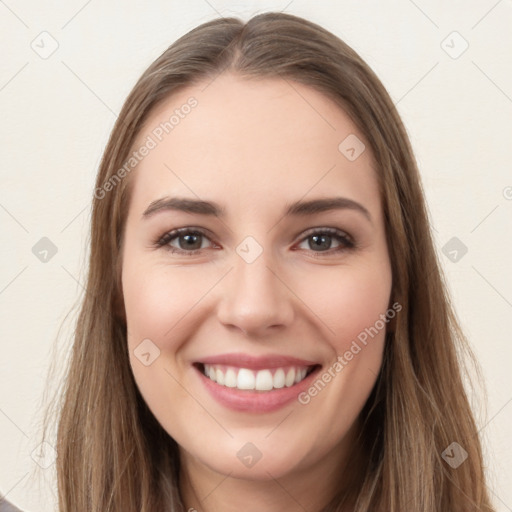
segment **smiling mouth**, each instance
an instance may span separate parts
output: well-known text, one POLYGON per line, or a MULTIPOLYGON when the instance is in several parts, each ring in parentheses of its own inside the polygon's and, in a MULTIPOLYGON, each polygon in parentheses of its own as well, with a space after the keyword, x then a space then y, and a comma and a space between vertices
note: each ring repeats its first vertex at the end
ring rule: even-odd
POLYGON ((210 380, 221 386, 246 391, 270 392, 277 389, 288 388, 298 384, 313 372, 320 367, 320 365, 298 366, 286 366, 274 368, 260 369, 256 370, 252 369, 221 364, 213 364, 195 363, 194 366, 206 377, 210 380))

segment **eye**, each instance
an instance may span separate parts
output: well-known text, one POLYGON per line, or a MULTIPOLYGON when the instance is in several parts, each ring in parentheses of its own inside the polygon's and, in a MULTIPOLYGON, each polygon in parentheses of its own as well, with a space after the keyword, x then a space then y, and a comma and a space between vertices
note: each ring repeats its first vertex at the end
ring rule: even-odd
POLYGON ((161 247, 165 247, 173 253, 187 254, 188 255, 199 253, 203 247, 201 241, 202 237, 208 239, 203 231, 197 229, 187 228, 180 228, 165 234, 157 241, 157 246, 161 247), (178 247, 172 245, 176 240, 178 247))
MULTIPOLYGON (((314 257, 324 257, 322 253, 331 254, 354 248, 355 244, 348 234, 336 228, 316 228, 306 232, 306 236, 302 238, 300 244, 308 243, 308 248, 304 249, 316 253, 314 257), (337 247, 331 249, 333 239, 339 243, 337 247)), ((202 243, 204 239, 209 240, 207 236, 202 230, 195 228, 180 228, 167 233, 160 237, 155 244, 158 247, 162 247, 168 250, 172 253, 191 255, 199 254, 205 248, 202 243)))
POLYGON ((308 247, 313 253, 317 253, 314 257, 323 257, 323 253, 331 254, 354 248, 355 244, 347 233, 335 228, 328 228, 318 229, 316 228, 308 232, 306 237, 301 242, 300 244, 307 243, 308 247), (337 241, 339 245, 335 248, 331 248, 333 239, 337 241))

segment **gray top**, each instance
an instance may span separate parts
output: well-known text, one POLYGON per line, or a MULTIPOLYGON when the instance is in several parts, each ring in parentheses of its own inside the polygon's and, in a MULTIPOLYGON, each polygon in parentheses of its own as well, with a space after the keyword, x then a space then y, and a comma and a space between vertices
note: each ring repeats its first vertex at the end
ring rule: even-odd
POLYGON ((22 512, 22 511, 0 496, 0 512, 22 512))

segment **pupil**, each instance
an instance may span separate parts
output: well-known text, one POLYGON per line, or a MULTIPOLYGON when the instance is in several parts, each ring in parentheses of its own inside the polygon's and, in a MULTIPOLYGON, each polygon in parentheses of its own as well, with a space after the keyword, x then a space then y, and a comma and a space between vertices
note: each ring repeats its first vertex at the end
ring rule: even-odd
POLYGON ((321 248, 322 250, 326 250, 330 247, 328 247, 329 244, 325 242, 326 239, 330 239, 330 235, 321 235, 323 236, 317 235, 313 235, 312 237, 314 240, 317 248, 321 248), (323 245, 322 242, 321 241, 318 245, 318 240, 322 240, 323 242, 323 245))
POLYGON ((197 243, 198 235, 194 235, 190 234, 188 235, 183 235, 182 238, 186 240, 186 244, 187 248, 191 248, 195 249, 195 247, 192 247, 195 241, 195 243, 197 243))

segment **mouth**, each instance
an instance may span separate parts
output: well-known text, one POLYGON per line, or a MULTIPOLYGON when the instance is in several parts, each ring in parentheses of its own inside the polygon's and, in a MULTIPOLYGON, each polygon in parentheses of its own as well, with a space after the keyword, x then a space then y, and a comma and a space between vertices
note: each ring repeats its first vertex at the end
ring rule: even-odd
POLYGON ((321 368, 321 364, 306 360, 283 356, 273 356, 255 357, 243 354, 227 354, 220 356, 208 357, 193 363, 193 367, 207 392, 220 404, 230 409, 240 412, 264 413, 274 411, 297 400, 298 395, 308 387, 321 368))
POLYGON ((194 366, 206 377, 220 386, 246 391, 269 392, 277 389, 288 388, 300 383, 321 365, 293 366, 285 366, 274 368, 265 368, 257 370, 248 368, 217 364, 196 363, 194 366))

